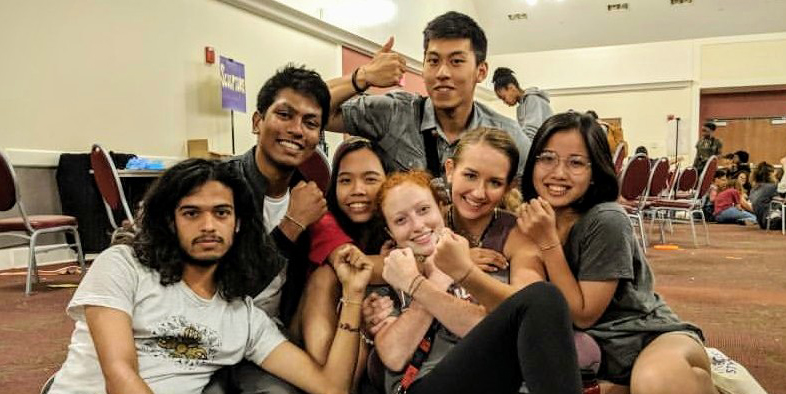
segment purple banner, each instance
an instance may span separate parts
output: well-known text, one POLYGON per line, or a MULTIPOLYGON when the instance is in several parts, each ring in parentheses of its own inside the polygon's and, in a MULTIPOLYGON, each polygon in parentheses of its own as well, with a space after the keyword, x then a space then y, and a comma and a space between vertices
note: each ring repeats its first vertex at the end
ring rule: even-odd
POLYGON ((220 56, 219 69, 222 88, 222 108, 246 113, 245 80, 245 76, 244 65, 231 59, 220 56))

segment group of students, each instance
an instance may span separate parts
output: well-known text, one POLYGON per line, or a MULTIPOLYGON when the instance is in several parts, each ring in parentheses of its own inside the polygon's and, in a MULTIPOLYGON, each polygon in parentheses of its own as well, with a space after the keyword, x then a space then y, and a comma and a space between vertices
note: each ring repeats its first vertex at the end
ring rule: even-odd
MULTIPOLYGON (((773 165, 765 161, 757 164, 751 174, 748 162, 741 162, 729 161, 730 165, 718 169, 714 175, 714 179, 706 198, 704 209, 708 218, 719 223, 758 224, 762 229, 766 229, 768 224, 781 226, 781 211, 777 209, 771 209, 771 202, 775 196, 782 197, 786 196, 786 176, 782 173, 786 165, 786 156, 780 159, 781 168, 777 168, 773 165)), ((738 153, 734 153, 733 157, 738 157, 738 153)))
POLYGON ((96 258, 67 307, 76 324, 67 358, 49 390, 51 394, 84 392, 285 393, 299 392, 326 393, 359 391, 377 359, 382 376, 371 380, 384 393, 581 393, 580 362, 595 343, 601 352, 593 372, 603 384, 586 388, 593 392, 662 393, 675 386, 685 393, 715 393, 700 328, 680 320, 653 290, 653 276, 625 213, 616 202, 619 192, 606 134, 592 115, 570 112, 549 116, 530 140, 516 123, 472 99, 475 85, 487 75, 485 34, 467 15, 449 11, 430 22, 424 32, 424 76, 428 97, 399 92, 375 96, 359 95, 370 86, 393 86, 404 72, 404 61, 387 45, 369 63, 349 75, 324 83, 317 73, 291 65, 277 72, 259 91, 252 127, 259 140, 247 153, 224 163, 191 158, 167 170, 146 195, 137 228, 124 244, 113 245, 96 258), (353 133, 335 152, 329 189, 324 193, 295 170, 312 154, 322 130, 353 133), (513 189, 519 189, 524 201, 512 212, 499 207, 513 189))

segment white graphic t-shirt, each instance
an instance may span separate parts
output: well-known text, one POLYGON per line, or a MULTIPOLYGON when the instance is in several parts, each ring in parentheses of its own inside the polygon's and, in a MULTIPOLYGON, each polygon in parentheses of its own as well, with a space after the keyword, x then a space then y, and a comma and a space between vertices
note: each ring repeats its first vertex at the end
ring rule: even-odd
POLYGON ((114 308, 131 316, 134 340, 139 364, 139 375, 155 393, 200 393, 215 370, 227 365, 234 365, 244 358, 259 364, 285 339, 265 313, 254 307, 250 298, 228 302, 217 293, 210 299, 200 298, 183 281, 162 287, 158 273, 140 264, 129 246, 120 245, 109 248, 99 255, 82 281, 66 311, 76 321, 66 361, 56 375, 49 394, 104 392, 105 383, 84 315, 84 306, 98 306, 114 308))

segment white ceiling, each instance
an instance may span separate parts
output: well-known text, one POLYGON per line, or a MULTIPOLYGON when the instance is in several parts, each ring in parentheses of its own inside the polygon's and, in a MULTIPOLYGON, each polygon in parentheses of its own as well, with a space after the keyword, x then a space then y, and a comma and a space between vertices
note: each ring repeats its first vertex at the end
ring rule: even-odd
POLYGON ((748 34, 786 32, 786 0, 693 0, 690 4, 671 5, 671 0, 473 0, 479 24, 485 29, 489 43, 489 55, 639 43, 748 34), (621 11, 608 11, 608 4, 628 3, 628 9, 621 11), (527 13, 527 19, 510 21, 508 14, 527 13))

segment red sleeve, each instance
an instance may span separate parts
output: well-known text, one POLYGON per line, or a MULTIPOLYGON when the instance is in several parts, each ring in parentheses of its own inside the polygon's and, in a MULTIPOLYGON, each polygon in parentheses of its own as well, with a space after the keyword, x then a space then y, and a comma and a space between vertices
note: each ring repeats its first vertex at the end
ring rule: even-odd
POLYGON ((311 241, 309 253, 309 260, 315 264, 322 265, 325 261, 330 253, 338 247, 344 244, 352 243, 354 241, 343 232, 333 215, 329 212, 324 215, 316 222, 310 225, 309 229, 311 241))

